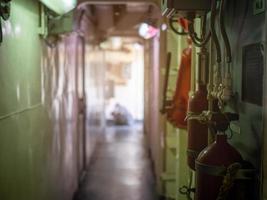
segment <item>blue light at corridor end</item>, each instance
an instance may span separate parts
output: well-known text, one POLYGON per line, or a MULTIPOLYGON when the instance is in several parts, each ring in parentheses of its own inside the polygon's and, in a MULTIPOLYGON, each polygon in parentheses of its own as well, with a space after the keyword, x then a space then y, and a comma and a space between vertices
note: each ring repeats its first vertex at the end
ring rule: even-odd
POLYGON ((76 7, 77 3, 77 0, 39 0, 50 9, 57 13, 57 14, 62 15, 72 10, 76 7))

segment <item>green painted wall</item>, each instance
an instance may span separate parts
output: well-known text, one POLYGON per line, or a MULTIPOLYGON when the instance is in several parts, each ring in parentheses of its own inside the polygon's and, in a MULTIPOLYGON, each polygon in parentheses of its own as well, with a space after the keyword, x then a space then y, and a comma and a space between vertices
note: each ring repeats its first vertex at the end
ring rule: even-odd
MULTIPOLYGON (((54 47, 48 47, 38 34, 39 18, 38 0, 12 0, 12 11, 10 20, 3 22, 4 40, 0 47, 0 90, 1 94, 0 105, 0 200, 56 200, 60 199, 71 200, 78 184, 79 175, 82 169, 78 150, 82 144, 78 134, 81 123, 78 111, 78 91, 77 70, 82 68, 82 62, 76 49, 82 44, 76 41, 80 39, 75 33, 68 36, 60 37, 54 47)), ((91 153, 97 137, 96 131, 102 126, 101 122, 92 126, 88 123, 86 138, 91 142, 86 146, 91 153)), ((101 101, 102 96, 98 95, 89 105, 95 107, 94 113, 87 112, 88 117, 103 108, 101 101)), ((88 94, 92 91, 101 91, 102 85, 91 84, 87 92, 87 101, 92 97, 88 94)), ((99 69, 99 65, 88 61, 85 67, 99 69)), ((90 78, 97 79, 92 72, 90 78)), ((87 160, 89 162, 91 154, 89 152, 87 160)), ((98 122, 103 118, 99 115, 98 122)))
MULTIPOLYGON (((179 194, 179 188, 188 184, 189 174, 188 176, 189 169, 187 166, 186 158, 187 136, 187 131, 173 127, 170 123, 166 122, 165 137, 165 141, 164 168, 164 172, 162 175, 162 181, 164 184, 164 194, 167 198, 171 199, 180 200, 186 200, 186 196, 179 194)), ((168 29, 167 36, 167 51, 172 53, 171 67, 169 79, 168 92, 168 99, 171 99, 175 90, 177 77, 178 73, 179 64, 181 59, 182 50, 186 47, 186 37, 177 36, 175 33, 168 29)))

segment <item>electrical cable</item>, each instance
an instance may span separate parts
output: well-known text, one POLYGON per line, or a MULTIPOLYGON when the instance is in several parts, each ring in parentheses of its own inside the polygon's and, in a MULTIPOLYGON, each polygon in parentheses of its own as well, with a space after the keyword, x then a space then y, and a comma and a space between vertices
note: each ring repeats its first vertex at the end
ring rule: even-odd
POLYGON ((216 4, 217 0, 213 0, 212 2, 211 15, 210 24, 211 36, 214 42, 216 49, 217 59, 217 63, 221 63, 221 49, 217 34, 215 28, 216 12, 216 4))
POLYGON ((221 0, 220 6, 219 17, 220 27, 223 40, 225 45, 226 51, 226 61, 227 63, 231 63, 232 61, 231 49, 229 40, 228 36, 226 32, 224 21, 224 8, 225 0, 221 0))
POLYGON ((195 34, 194 26, 194 22, 190 21, 189 24, 188 28, 189 30, 189 34, 195 46, 200 47, 201 47, 205 46, 208 42, 211 36, 211 35, 210 31, 207 36, 202 38, 203 39, 198 38, 196 32, 195 34))
MULTIPOLYGON (((203 41, 201 37, 200 39, 195 31, 194 26, 194 22, 191 22, 190 25, 190 31, 192 35, 192 37, 193 37, 195 41, 202 42, 203 41)), ((202 30, 203 32, 203 27, 202 30)), ((203 33, 202 35, 204 35, 203 33)))
POLYGON ((202 19, 201 22, 202 22, 201 27, 201 37, 198 37, 197 33, 195 32, 194 23, 194 18, 190 18, 188 27, 189 31, 189 34, 194 44, 198 47, 202 47, 206 45, 210 39, 211 35, 211 34, 210 30, 208 34, 206 34, 206 23, 207 13, 200 18, 202 19))
POLYGON ((206 30, 207 18, 207 14, 206 12, 204 16, 202 16, 202 36, 203 38, 206 34, 206 30))

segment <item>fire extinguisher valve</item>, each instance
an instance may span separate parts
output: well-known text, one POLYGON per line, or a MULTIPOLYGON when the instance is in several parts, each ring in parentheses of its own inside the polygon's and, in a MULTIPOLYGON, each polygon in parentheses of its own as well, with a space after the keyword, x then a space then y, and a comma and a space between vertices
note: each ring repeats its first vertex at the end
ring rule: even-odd
POLYGON ((220 132, 223 132, 227 130, 229 126, 231 121, 235 121, 239 120, 239 115, 235 113, 231 113, 227 112, 228 113, 213 113, 209 124, 216 130, 220 132))
POLYGON ((218 131, 223 132, 227 130, 229 126, 231 121, 238 121, 239 119, 239 115, 235 113, 225 112, 227 113, 220 113, 208 111, 204 111, 200 114, 188 113, 187 116, 186 120, 196 120, 203 124, 207 124, 213 128, 218 131))
POLYGON ((233 95, 232 88, 232 82, 230 74, 228 74, 224 81, 223 96, 223 100, 225 101, 229 101, 233 95))
POLYGON ((221 68, 220 64, 216 65, 214 67, 215 70, 214 71, 214 76, 213 78, 214 80, 212 92, 212 96, 215 98, 218 98, 218 94, 221 82, 222 82, 221 73, 220 67, 221 68))

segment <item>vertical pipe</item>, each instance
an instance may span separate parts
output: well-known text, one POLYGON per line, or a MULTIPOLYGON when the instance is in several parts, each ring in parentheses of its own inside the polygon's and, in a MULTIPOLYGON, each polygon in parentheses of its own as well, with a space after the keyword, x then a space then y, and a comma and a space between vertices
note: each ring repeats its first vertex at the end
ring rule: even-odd
MULTIPOLYGON (((213 106, 214 104, 214 100, 211 93, 212 93, 214 81, 213 78, 214 78, 213 74, 214 70, 214 54, 212 54, 214 48, 214 44, 211 39, 209 45, 209 50, 210 54, 209 61, 209 76, 208 93, 208 109, 209 111, 213 111, 214 110, 213 106)), ((210 144, 215 140, 214 136, 211 131, 212 130, 208 129, 208 144, 210 144)))
POLYGON ((87 111, 86 113, 87 108, 86 103, 87 103, 86 98, 86 77, 85 64, 86 66, 85 59, 86 50, 85 52, 86 45, 85 40, 83 37, 80 37, 82 44, 82 78, 82 82, 83 100, 83 145, 83 170, 86 170, 87 161, 86 148, 87 150, 86 143, 86 134, 87 130, 86 126, 87 118, 87 111))
MULTIPOLYGON (((164 119, 161 122, 161 133, 160 137, 163 138, 164 138, 163 141, 164 147, 160 149, 160 153, 161 155, 160 157, 161 173, 165 172, 167 167, 165 163, 167 162, 166 153, 166 149, 167 143, 165 138, 168 132, 168 125, 166 121, 166 118, 162 118, 164 119)), ((166 87, 165 96, 166 94, 165 99, 167 99, 167 93, 169 86, 169 79, 171 68, 171 52, 169 52, 167 56, 167 57, 163 55, 160 61, 161 64, 166 63, 167 63, 167 68, 169 68, 165 70, 165 74, 168 76, 168 80, 165 79, 167 84, 166 87)), ((161 32, 160 43, 161 47, 160 50, 160 54, 166 55, 165 53, 167 50, 167 31, 163 31, 161 32)), ((159 186, 160 193, 165 194, 166 194, 166 192, 165 183, 160 183, 159 186)))
MULTIPOLYGON (((266 70, 264 70, 264 83, 263 89, 264 87, 263 100, 263 124, 263 132, 262 136, 263 138, 261 141, 261 153, 262 157, 261 162, 261 171, 260 175, 261 179, 261 185, 259 193, 260 193, 260 199, 266 199, 267 197, 267 175, 266 177, 267 171, 267 81, 266 76, 267 78, 266 70)), ((267 25, 267 15, 265 15, 265 28, 267 25)), ((267 61, 266 56, 264 62, 265 62, 265 66, 267 66, 267 61)), ((267 38, 267 33, 265 30, 265 41, 267 38)))
POLYGON ((196 79, 195 81, 196 77, 196 70, 195 65, 196 67, 197 63, 195 55, 197 54, 196 52, 196 48, 193 44, 192 49, 192 53, 191 68, 191 90, 189 95, 192 96, 195 91, 196 85, 195 87, 196 79))
POLYGON ((161 113, 164 114, 165 114, 166 110, 167 102, 167 94, 169 79, 170 66, 171 60, 171 52, 168 52, 167 54, 167 58, 164 77, 163 92, 162 90, 163 94, 162 104, 161 113))

